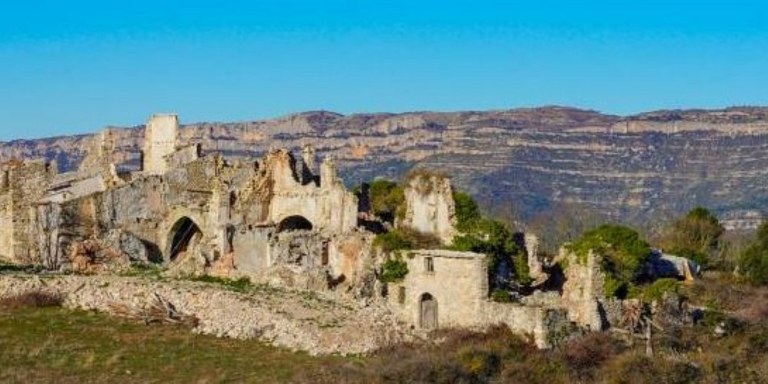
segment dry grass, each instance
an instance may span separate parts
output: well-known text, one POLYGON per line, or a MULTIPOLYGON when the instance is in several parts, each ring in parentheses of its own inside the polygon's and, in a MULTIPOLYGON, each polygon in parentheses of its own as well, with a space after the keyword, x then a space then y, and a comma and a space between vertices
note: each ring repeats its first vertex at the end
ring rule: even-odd
POLYGON ((240 341, 193 334, 188 327, 163 324, 144 325, 140 323, 89 312, 75 311, 54 307, 39 307, 35 300, 25 300, 33 306, 24 305, 0 306, 0 382, 37 383, 108 383, 112 382, 169 383, 270 382, 289 381, 296 373, 306 370, 316 370, 322 364, 335 364, 343 358, 338 357, 314 357, 268 346, 255 341, 240 341))
MULTIPOLYGON (((548 351, 537 350, 524 340, 503 327, 494 327, 486 333, 463 331, 440 331, 433 334, 434 343, 406 343, 381 350, 368 357, 314 357, 267 346, 258 342, 231 340, 193 334, 183 325, 153 324, 148 325, 88 312, 67 310, 56 306, 57 298, 38 293, 0 300, 0 382, 46 382, 69 383, 94 382, 193 383, 228 382, 362 383, 698 383, 764 383, 768 377, 768 323, 730 320, 733 325, 725 337, 716 337, 712 332, 714 324, 729 317, 722 311, 714 321, 704 321, 700 325, 666 329, 654 336, 654 358, 645 357, 642 342, 632 349, 605 333, 588 334, 548 351)), ((750 319, 764 319, 764 307, 742 305, 750 310, 750 319)), ((708 301, 718 297, 719 293, 708 291, 719 287, 715 283, 701 292, 708 301)), ((752 299, 761 292, 749 292, 752 299)), ((733 300, 727 292, 723 298, 733 300)))

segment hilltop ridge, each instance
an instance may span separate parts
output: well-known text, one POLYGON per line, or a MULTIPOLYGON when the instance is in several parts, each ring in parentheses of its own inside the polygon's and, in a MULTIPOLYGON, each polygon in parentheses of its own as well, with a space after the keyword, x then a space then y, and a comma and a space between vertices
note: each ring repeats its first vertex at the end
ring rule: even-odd
MULTIPOLYGON (((637 223, 681 213, 696 205, 706 206, 725 216, 760 213, 768 197, 768 135, 768 107, 733 107, 721 109, 657 110, 624 117, 570 107, 549 106, 543 107, 482 111, 381 113, 362 113, 346 115, 327 111, 308 111, 267 120, 232 122, 199 122, 182 125, 180 142, 199 142, 207 152, 218 151, 233 159, 265 153, 270 147, 300 148, 307 144, 313 145, 319 156, 334 155, 345 181, 352 184, 378 177, 398 178, 414 166, 429 167, 452 175, 457 186, 477 196, 486 208, 501 207, 511 211, 524 221, 562 204, 570 204, 598 211, 617 220, 637 223)), ((63 171, 75 169, 84 158, 94 135, 78 135, 0 143, 0 160, 43 157, 57 162, 63 171)), ((112 128, 125 167, 136 164, 144 126, 112 128)))

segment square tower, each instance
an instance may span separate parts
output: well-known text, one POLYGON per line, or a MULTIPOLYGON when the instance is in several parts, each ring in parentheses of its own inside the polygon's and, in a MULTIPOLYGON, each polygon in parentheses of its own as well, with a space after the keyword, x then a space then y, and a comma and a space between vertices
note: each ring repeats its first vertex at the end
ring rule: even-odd
POLYGON ((163 174, 168 171, 168 161, 167 156, 171 155, 176 149, 177 141, 177 133, 179 125, 178 115, 174 114, 153 114, 147 123, 145 131, 145 139, 143 153, 143 172, 154 175, 163 174))

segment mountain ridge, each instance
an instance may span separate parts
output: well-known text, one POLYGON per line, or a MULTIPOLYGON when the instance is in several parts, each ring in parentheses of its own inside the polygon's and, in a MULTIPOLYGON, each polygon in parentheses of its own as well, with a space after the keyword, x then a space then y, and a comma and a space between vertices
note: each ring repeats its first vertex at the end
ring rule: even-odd
MULTIPOLYGON (((768 200, 768 107, 741 106, 716 109, 656 110, 628 116, 608 115, 592 110, 561 106, 540 107, 479 111, 380 113, 358 113, 345 115, 329 111, 307 111, 264 120, 229 122, 197 122, 182 125, 179 144, 201 143, 206 152, 220 152, 232 160, 261 155, 273 147, 285 147, 295 150, 312 144, 319 156, 334 156, 346 183, 353 184, 379 177, 396 179, 414 167, 427 167, 453 176, 457 187, 474 194, 490 212, 505 206, 524 222, 566 203, 599 212, 616 221, 640 223, 676 215, 696 205, 706 206, 723 215, 734 215, 736 211, 761 212, 768 200)), ((0 160, 40 158, 57 161, 62 172, 75 169, 96 145, 99 133, 0 142, 0 160)), ((115 149, 114 160, 126 169, 135 169, 143 138, 143 125, 131 127, 108 127, 115 149)))

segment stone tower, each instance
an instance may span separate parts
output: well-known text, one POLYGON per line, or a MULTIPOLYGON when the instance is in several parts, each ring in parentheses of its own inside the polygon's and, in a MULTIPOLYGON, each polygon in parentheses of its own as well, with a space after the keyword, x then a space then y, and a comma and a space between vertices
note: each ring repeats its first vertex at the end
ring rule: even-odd
POLYGON ((178 116, 174 114, 153 114, 146 125, 143 155, 143 171, 148 174, 156 175, 165 173, 168 169, 168 162, 166 157, 175 151, 177 143, 177 133, 179 125, 178 116))

